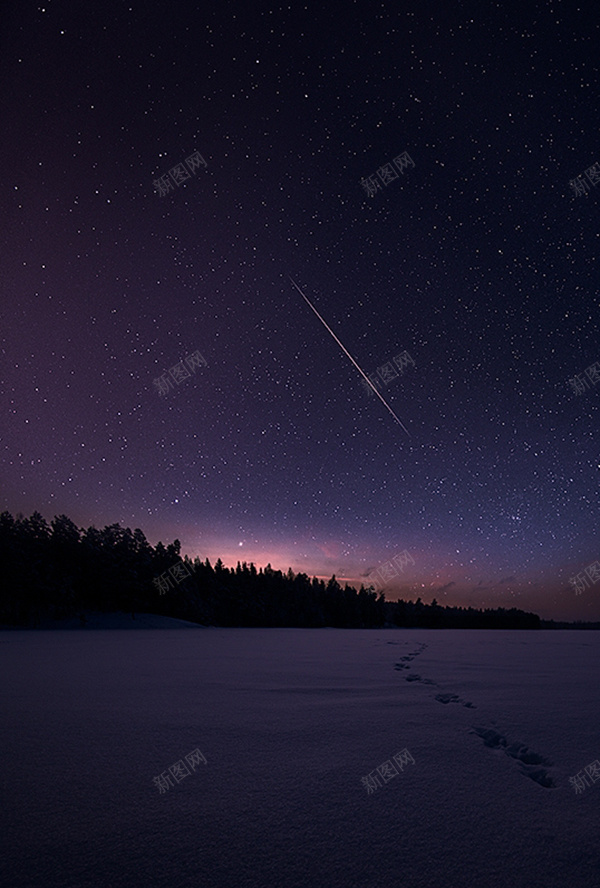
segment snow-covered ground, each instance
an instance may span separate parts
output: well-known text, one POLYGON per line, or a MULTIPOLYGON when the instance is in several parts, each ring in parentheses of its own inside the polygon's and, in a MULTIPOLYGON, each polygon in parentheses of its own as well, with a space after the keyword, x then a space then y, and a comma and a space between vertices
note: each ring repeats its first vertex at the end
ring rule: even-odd
POLYGON ((600 757, 600 633, 594 632, 410 631, 205 629, 196 632, 86 630, 78 631, 7 631, 0 633, 2 787, 0 884, 15 888, 359 888, 595 888, 600 885, 600 779, 577 795, 568 780, 600 757), (360 779, 406 748, 415 760, 370 794, 360 779), (153 779, 198 748, 207 760, 162 794, 153 779))

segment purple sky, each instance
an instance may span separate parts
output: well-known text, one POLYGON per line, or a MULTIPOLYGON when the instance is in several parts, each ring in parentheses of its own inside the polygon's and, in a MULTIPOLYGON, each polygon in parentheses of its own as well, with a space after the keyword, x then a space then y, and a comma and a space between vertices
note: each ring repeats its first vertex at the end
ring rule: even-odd
POLYGON ((551 617, 600 620, 599 583, 576 595, 568 580, 600 558, 597 523, 600 470, 597 437, 599 392, 592 366, 599 362, 597 266, 598 171, 596 26, 574 9, 548 7, 462 4, 460 8, 354 4, 343 9, 201 4, 130 6, 109 1, 96 10, 69 1, 38 6, 9 3, 0 40, 0 70, 6 138, 2 140, 0 362, 1 379, 0 508, 16 513, 67 514, 78 524, 141 526, 150 541, 180 539, 184 552, 234 564, 238 559, 357 583, 405 550, 414 559, 387 593, 478 606, 518 606, 551 617), (411 434, 404 432, 291 284, 290 274, 366 374, 396 372, 380 393, 411 434), (160 397, 153 381, 198 350, 206 362, 160 397), (161 197, 154 182, 197 152, 207 163, 161 197), (396 177, 370 195, 360 182, 378 172, 396 177), (397 373, 392 360, 407 352, 413 362, 397 373), (579 196, 568 183, 588 170, 579 196), (587 382, 579 395, 568 381, 579 375, 587 382), (391 164, 406 152, 413 165, 391 164))

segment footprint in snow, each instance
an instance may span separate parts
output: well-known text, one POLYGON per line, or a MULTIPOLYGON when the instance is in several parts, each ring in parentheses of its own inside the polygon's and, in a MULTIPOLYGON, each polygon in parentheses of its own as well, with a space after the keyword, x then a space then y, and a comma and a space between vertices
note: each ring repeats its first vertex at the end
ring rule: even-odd
POLYGON ((456 694, 444 693, 440 694, 437 694, 435 698, 438 701, 444 704, 453 703, 460 703, 464 706, 468 708, 477 708, 473 703, 469 701, 465 701, 456 694))
POLYGON ((406 676, 405 679, 407 681, 418 681, 424 684, 432 685, 437 686, 436 683, 431 680, 427 679, 423 679, 419 674, 413 674, 406 676))
POLYGON ((521 772, 545 788, 557 788, 546 767, 551 767, 553 763, 539 754, 531 750, 524 744, 517 742, 509 744, 506 736, 492 729, 473 726, 472 732, 480 737, 488 748, 502 750, 507 755, 521 764, 521 772))

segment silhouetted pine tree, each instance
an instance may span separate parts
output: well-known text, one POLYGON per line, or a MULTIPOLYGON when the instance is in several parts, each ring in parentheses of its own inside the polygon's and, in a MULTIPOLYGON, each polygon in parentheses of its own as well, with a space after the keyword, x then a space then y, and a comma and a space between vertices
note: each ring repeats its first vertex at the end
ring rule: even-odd
POLYGON ((0 588, 0 622, 12 625, 37 624, 42 617, 72 616, 90 610, 148 611, 212 625, 270 627, 282 626, 374 628, 392 622, 399 626, 498 628, 540 628, 539 617, 515 609, 482 610, 440 607, 435 600, 428 606, 418 598, 416 602, 386 602, 383 594, 362 586, 358 592, 347 584, 342 589, 334 574, 328 582, 291 571, 274 570, 269 563, 264 569, 243 562, 228 570, 219 558, 213 567, 209 560, 184 558, 191 575, 162 595, 152 581, 165 573, 180 560, 181 545, 178 539, 166 546, 160 541, 153 548, 139 528, 132 531, 115 523, 100 530, 93 527, 79 530, 66 515, 55 516, 49 527, 42 515, 35 511, 29 519, 3 512, 0 516, 0 564, 3 572, 0 588))

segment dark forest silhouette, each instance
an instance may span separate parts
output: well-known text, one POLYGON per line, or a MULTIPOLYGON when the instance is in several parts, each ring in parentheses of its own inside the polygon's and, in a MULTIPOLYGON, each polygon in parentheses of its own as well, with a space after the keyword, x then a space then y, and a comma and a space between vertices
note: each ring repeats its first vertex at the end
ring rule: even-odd
POLYGON ((288 573, 239 561, 236 568, 226 568, 219 558, 213 568, 208 559, 182 559, 190 574, 163 595, 153 581, 180 562, 180 543, 177 539, 165 547, 160 541, 152 548, 141 529, 131 530, 114 523, 100 531, 94 527, 80 529, 65 515, 55 517, 49 525, 40 513, 34 512, 30 518, 0 513, 0 562, 2 566, 2 591, 0 595, 0 623, 16 626, 37 625, 40 620, 80 616, 83 625, 86 611, 154 613, 214 626, 375 628, 387 625, 435 628, 537 629, 542 625, 537 615, 518 610, 442 607, 434 600, 429 606, 421 602, 388 602, 369 587, 341 587, 334 576, 327 582, 288 569, 288 573))

